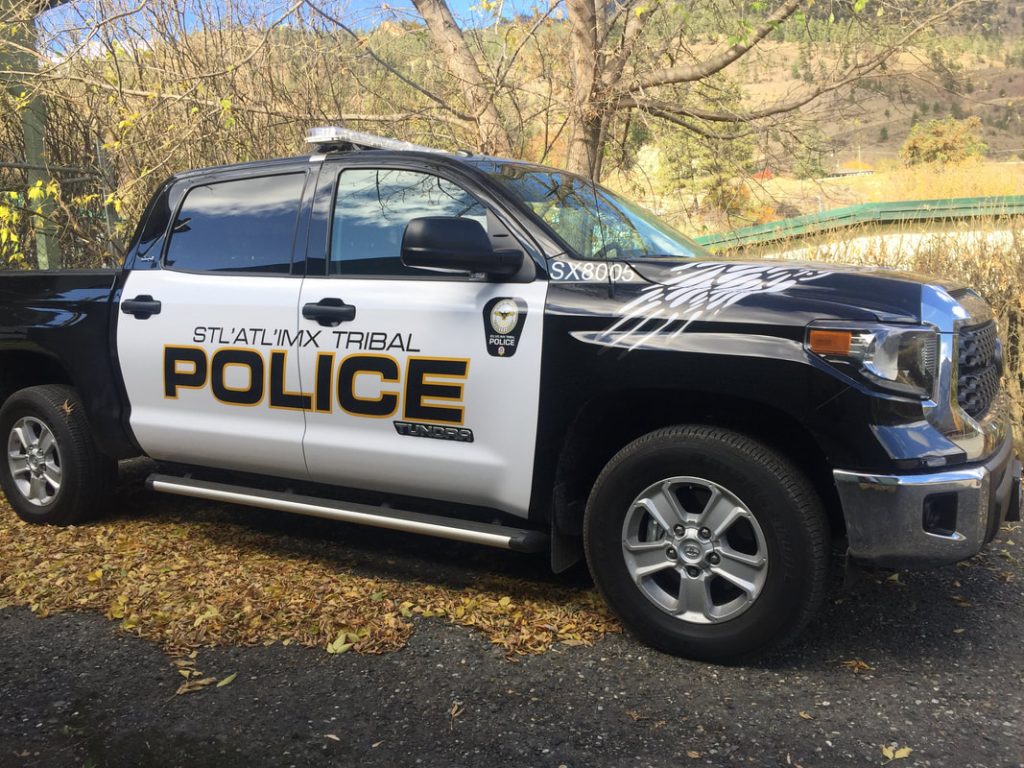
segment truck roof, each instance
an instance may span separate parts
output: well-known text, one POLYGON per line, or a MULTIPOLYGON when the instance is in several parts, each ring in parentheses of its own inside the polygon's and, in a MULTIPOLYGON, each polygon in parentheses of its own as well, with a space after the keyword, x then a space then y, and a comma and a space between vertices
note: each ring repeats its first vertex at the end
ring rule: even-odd
POLYGON ((172 178, 179 179, 184 179, 216 172, 237 170, 256 169, 261 169, 269 167, 294 165, 311 160, 312 155, 303 155, 299 156, 258 160, 188 169, 175 173, 172 178))
POLYGON ((186 179, 208 174, 229 171, 260 170, 270 168, 292 166, 331 155, 357 152, 361 155, 388 157, 396 155, 409 156, 421 156, 425 159, 436 159, 440 156, 450 161, 476 165, 481 163, 494 162, 505 164, 539 167, 535 163, 472 153, 466 150, 448 151, 337 127, 313 128, 307 134, 306 142, 317 146, 314 153, 280 158, 257 160, 185 170, 174 174, 173 179, 186 179))

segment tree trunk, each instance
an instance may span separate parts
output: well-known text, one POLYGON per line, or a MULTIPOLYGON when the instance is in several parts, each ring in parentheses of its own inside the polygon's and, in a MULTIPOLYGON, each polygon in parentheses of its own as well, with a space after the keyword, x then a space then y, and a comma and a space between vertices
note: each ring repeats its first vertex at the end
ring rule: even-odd
POLYGON ((475 58, 453 17, 445 0, 413 0, 414 4, 426 23, 428 31, 454 74, 460 81, 468 108, 477 121, 479 138, 479 150, 489 154, 512 154, 512 141, 500 118, 492 93, 488 90, 475 58))
POLYGON ((599 172, 599 162, 603 117, 601 111, 595 102, 599 86, 598 73, 600 68, 598 34, 598 8, 595 0, 566 0, 572 40, 572 99, 569 109, 567 168, 572 172, 590 178, 595 178, 599 172))
POLYGON ((574 112, 570 117, 570 134, 566 165, 570 172, 595 180, 599 180, 603 132, 603 120, 599 115, 595 115, 592 105, 588 104, 574 105, 574 112))

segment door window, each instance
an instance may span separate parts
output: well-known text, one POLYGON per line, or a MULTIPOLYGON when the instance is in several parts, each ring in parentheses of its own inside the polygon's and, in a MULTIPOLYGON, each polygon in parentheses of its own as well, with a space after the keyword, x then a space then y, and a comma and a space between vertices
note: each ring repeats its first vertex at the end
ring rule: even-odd
POLYGON ((219 272, 288 274, 291 266, 291 255, 305 177, 303 172, 202 184, 188 190, 174 223, 164 263, 168 268, 192 272, 219 272))
POLYGON ((330 274, 379 277, 423 277, 434 276, 420 269, 405 267, 401 262, 401 245, 406 226, 412 219, 429 216, 464 217, 474 219, 487 229, 487 211, 475 198, 455 183, 434 175, 414 171, 390 169, 350 169, 340 173, 333 216, 330 255, 330 274))

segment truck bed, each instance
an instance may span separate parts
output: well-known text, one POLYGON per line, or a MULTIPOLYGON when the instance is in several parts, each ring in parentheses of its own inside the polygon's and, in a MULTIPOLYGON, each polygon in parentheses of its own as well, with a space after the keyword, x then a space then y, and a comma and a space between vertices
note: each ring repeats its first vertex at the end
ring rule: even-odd
POLYGON ((112 339, 111 300, 119 269, 28 271, 0 272, 0 395, 47 379, 53 381, 53 374, 79 390, 97 441, 109 454, 116 456, 130 455, 133 449, 122 427, 125 403, 112 339))

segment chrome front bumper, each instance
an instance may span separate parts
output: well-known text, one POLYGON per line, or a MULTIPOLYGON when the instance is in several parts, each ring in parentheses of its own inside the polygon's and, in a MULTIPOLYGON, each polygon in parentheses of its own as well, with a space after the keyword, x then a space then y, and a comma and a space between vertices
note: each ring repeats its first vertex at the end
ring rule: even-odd
POLYGON ((834 476, 846 523, 849 555, 855 560, 886 567, 919 568, 955 562, 972 556, 993 538, 1008 514, 1019 519, 1021 499, 1021 464, 1014 455, 1012 435, 1008 429, 999 448, 986 462, 968 467, 927 474, 881 475, 835 470, 834 476))

